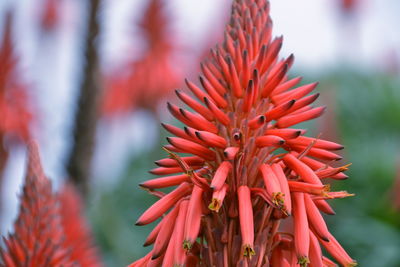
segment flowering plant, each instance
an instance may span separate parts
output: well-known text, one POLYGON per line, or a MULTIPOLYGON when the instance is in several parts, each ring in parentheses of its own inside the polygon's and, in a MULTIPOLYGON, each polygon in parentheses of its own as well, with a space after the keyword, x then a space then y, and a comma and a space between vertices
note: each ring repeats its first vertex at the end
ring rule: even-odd
POLYGON ((45 175, 42 167, 38 149, 36 143, 30 142, 28 146, 28 165, 22 194, 20 198, 20 210, 14 225, 14 232, 4 239, 5 247, 0 249, 0 266, 10 267, 19 266, 77 266, 98 267, 102 266, 97 250, 93 245, 93 241, 90 230, 82 214, 80 197, 72 185, 65 186, 58 195, 53 193, 51 181, 45 175))
POLYGON ((341 144, 305 136, 306 130, 289 128, 299 123, 319 117, 326 108, 310 106, 320 94, 307 95, 315 89, 317 83, 298 86, 302 77, 289 78, 287 73, 294 60, 293 54, 281 60, 278 55, 283 41, 282 37, 272 38, 272 22, 269 16, 269 2, 265 0, 235 0, 233 4, 230 22, 226 26, 224 42, 211 51, 210 57, 201 64, 202 74, 199 78, 201 87, 186 79, 186 83, 194 97, 180 90, 175 93, 192 111, 168 103, 169 112, 185 125, 183 129, 164 123, 164 128, 175 136, 167 138, 169 144, 164 147, 170 157, 155 162, 159 167, 149 171, 156 175, 172 175, 143 182, 141 186, 160 199, 149 208, 137 221, 136 225, 145 225, 161 219, 145 241, 145 245, 153 244, 153 249, 144 257, 135 262, 130 266, 308 266, 335 266, 334 262, 322 255, 321 244, 338 263, 344 266, 355 266, 356 262, 351 258, 328 230, 321 213, 335 214, 326 200, 351 196, 346 191, 330 192, 329 185, 322 182, 327 178, 340 180, 348 178, 343 172, 349 166, 333 167, 328 163, 342 158, 333 151, 342 149, 341 144), (166 194, 156 189, 177 186, 166 194))

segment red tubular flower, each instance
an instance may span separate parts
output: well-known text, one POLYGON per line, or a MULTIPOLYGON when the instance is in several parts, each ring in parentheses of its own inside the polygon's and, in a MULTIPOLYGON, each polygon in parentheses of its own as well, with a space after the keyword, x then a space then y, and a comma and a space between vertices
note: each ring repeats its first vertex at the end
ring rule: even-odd
POLYGON ((329 238, 330 241, 328 242, 320 239, 321 244, 325 247, 328 252, 343 266, 346 267, 352 267, 357 265, 357 264, 347 253, 334 237, 330 234, 328 238, 329 238))
MULTIPOLYGON (((328 166, 328 165, 321 162, 305 156, 306 157, 302 157, 301 160, 303 162, 315 171, 318 176, 322 175, 321 174, 321 172, 327 172, 327 171, 332 169, 332 167, 328 166)), ((339 173, 337 173, 331 176, 329 176, 329 178, 336 179, 347 179, 348 177, 346 174, 342 173, 344 171, 348 169, 346 168, 350 165, 345 165, 344 168, 340 169, 339 173)))
POLYGON ((314 235, 312 231, 309 232, 310 236, 310 245, 309 254, 310 262, 312 262, 313 266, 319 267, 323 267, 323 258, 321 248, 318 242, 318 240, 316 236, 314 235))
POLYGON ((300 77, 289 80, 287 72, 295 60, 292 55, 282 60, 278 56, 283 38, 271 38, 272 22, 269 16, 269 3, 265 0, 234 0, 231 19, 225 30, 225 41, 212 50, 209 58, 201 65, 203 73, 198 84, 188 81, 186 83, 193 96, 180 90, 177 97, 194 111, 190 111, 168 103, 169 112, 177 119, 186 125, 181 129, 171 125, 163 124, 164 128, 175 136, 167 139, 170 144, 165 146, 170 157, 156 162, 164 169, 152 173, 161 174, 177 174, 150 180, 140 184, 154 194, 160 194, 154 189, 177 186, 149 208, 138 220, 138 224, 147 224, 167 213, 147 240, 154 241, 154 237, 172 234, 161 250, 155 245, 159 262, 150 262, 148 255, 137 261, 138 266, 172 266, 177 265, 200 266, 260 266, 272 264, 272 267, 302 265, 320 266, 328 262, 322 255, 320 245, 329 246, 328 251, 340 263, 355 264, 336 241, 332 241, 326 225, 320 212, 335 214, 326 200, 351 195, 346 192, 329 192, 329 185, 324 183, 327 177, 343 180, 346 176, 342 173, 348 166, 336 168, 329 166, 330 160, 337 160, 341 157, 333 152, 343 148, 341 145, 321 139, 304 136, 307 131, 288 127, 320 116, 325 108, 311 106, 319 94, 308 95, 315 89, 317 83, 299 86, 300 77), (193 155, 181 156, 173 152, 193 155), (290 222, 281 225, 282 219, 290 222))
POLYGON ((227 192, 228 186, 229 185, 225 184, 224 185, 220 190, 216 191, 213 192, 212 198, 211 202, 208 207, 210 210, 218 212, 222 205, 222 204, 227 192))
POLYGON ((151 260, 152 252, 149 253, 144 257, 134 262, 127 267, 134 267, 149 266, 149 264, 151 260))
POLYGON ((174 223, 178 214, 179 209, 178 208, 174 208, 171 212, 167 214, 165 219, 159 223, 160 226, 159 231, 156 236, 154 247, 152 251, 152 259, 154 259, 160 257, 167 247, 173 231, 174 225, 174 223))
POLYGON ((82 266, 94 267, 102 266, 97 249, 96 249, 90 228, 86 220, 83 215, 82 202, 80 196, 72 184, 66 184, 64 186, 59 194, 61 222, 65 234, 64 247, 70 250, 70 259, 82 266))
POLYGON ((290 190, 293 192, 302 192, 314 195, 325 195, 328 190, 329 192, 329 185, 319 185, 301 182, 295 181, 288 181, 288 185, 290 190))
POLYGON ((186 216, 185 228, 184 237, 184 242, 183 246, 186 250, 190 251, 191 247, 196 240, 200 230, 200 226, 202 213, 202 202, 203 189, 198 186, 194 186, 191 197, 189 202, 188 209, 186 216))
POLYGON ((191 187, 188 183, 182 183, 179 187, 167 195, 163 197, 150 208, 137 220, 136 225, 144 225, 152 222, 159 218, 165 212, 170 208, 182 198, 188 194, 191 187))
MULTIPOLYGON (((165 221, 164 220, 157 224, 157 225, 150 233, 146 239, 143 246, 148 246, 152 244, 156 241, 157 238, 159 233, 160 233, 161 228, 163 225, 165 221)), ((169 214, 171 214, 170 212, 169 214)))
POLYGON ((185 227, 191 227, 191 225, 185 225, 186 218, 185 218, 188 210, 189 202, 187 201, 182 201, 179 208, 179 212, 176 220, 174 225, 174 229, 173 233, 175 240, 173 248, 174 249, 173 266, 184 266, 185 261, 185 257, 184 244, 184 231, 185 227))
POLYGON ((238 189, 239 214, 242 239, 242 245, 243 255, 249 257, 255 255, 254 246, 254 231, 253 212, 249 188, 246 186, 240 186, 238 189))
POLYGON ((284 198, 284 194, 282 192, 279 180, 278 179, 275 174, 270 165, 262 164, 261 164, 259 168, 260 168, 266 189, 267 193, 271 199, 272 203, 276 205, 276 207, 277 207, 283 210, 286 210, 284 198))
POLYGON ((2 260, 5 266, 75 266, 74 261, 70 258, 69 251, 64 242, 65 238, 61 224, 61 219, 59 215, 59 208, 56 196, 52 192, 51 182, 46 177, 42 169, 36 144, 30 144, 29 149, 28 167, 22 194, 19 214, 14 225, 14 233, 10 235, 5 241, 5 249, 0 249, 2 260))
POLYGON ((293 207, 294 234, 294 240, 295 248, 298 260, 298 264, 303 267, 310 263, 308 255, 310 241, 309 230, 309 224, 307 219, 307 215, 304 201, 304 197, 303 193, 295 192, 292 193, 293 207))
POLYGON ((275 174, 275 175, 277 178, 283 193, 284 201, 285 205, 284 209, 285 208, 284 212, 288 215, 292 214, 291 213, 292 207, 290 193, 290 188, 288 182, 284 173, 281 166, 277 164, 272 164, 272 169, 275 174))
POLYGON ((314 203, 315 203, 319 210, 329 215, 334 215, 336 214, 334 210, 332 208, 326 201, 321 199, 319 200, 317 200, 313 199, 314 203))
POLYGON ((216 171, 211 183, 211 188, 216 191, 218 191, 222 188, 225 183, 226 179, 230 172, 232 168, 232 164, 228 161, 223 161, 225 162, 222 162, 216 171))
POLYGON ((318 177, 313 170, 303 163, 298 159, 292 155, 288 154, 284 156, 283 160, 287 166, 298 174, 302 180, 306 182, 311 184, 322 185, 322 183, 318 177))
POLYGON ((310 226, 315 232, 317 236, 326 241, 329 241, 329 237, 328 239, 329 233, 326 224, 322 216, 318 210, 318 209, 312 200, 312 199, 308 194, 304 194, 304 201, 307 213, 308 221, 310 226))

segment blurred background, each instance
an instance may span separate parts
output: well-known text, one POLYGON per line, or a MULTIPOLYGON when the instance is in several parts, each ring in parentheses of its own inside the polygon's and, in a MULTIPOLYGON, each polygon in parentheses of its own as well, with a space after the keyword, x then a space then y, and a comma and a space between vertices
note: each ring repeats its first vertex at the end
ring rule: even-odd
MULTIPOLYGON (((0 190, 0 229, 2 235, 10 231, 17 212, 17 198, 25 171, 25 142, 33 137, 40 145, 44 169, 57 189, 69 176, 78 185, 86 200, 87 215, 107 266, 123 266, 144 255, 146 249, 142 245, 152 226, 138 227, 133 224, 139 216, 155 199, 137 186, 141 182, 152 177, 147 171, 154 167, 153 161, 166 156, 160 146, 165 143, 166 132, 161 129, 160 123, 173 120, 166 113, 166 100, 174 97, 174 89, 183 88, 184 78, 196 79, 200 61, 221 38, 230 10, 230 0, 187 1, 183 0, 90 0, 1 0, 0 5, 0 190)), ((333 185, 337 189, 355 193, 356 197, 331 202, 337 214, 326 218, 332 232, 361 266, 400 266, 400 36, 398 28, 400 24, 400 2, 396 0, 270 0, 275 35, 284 35, 283 57, 294 52, 296 60, 291 75, 304 75, 304 82, 319 81, 320 103, 329 106, 326 114, 307 127, 311 133, 344 144, 344 163, 353 163, 348 173, 351 178, 333 185)))

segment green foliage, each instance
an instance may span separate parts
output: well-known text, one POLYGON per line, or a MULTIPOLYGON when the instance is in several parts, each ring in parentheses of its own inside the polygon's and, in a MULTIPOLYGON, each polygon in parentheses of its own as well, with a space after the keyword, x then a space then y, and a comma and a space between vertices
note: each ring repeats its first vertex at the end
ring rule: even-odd
POLYGON ((337 116, 341 143, 345 145, 344 155, 345 161, 353 163, 347 174, 351 177, 347 181, 338 184, 339 190, 345 190, 357 194, 353 198, 332 202, 337 214, 329 219, 330 228, 337 238, 349 252, 351 256, 358 260, 360 266, 400 266, 400 215, 399 211, 394 210, 393 199, 394 190, 393 185, 397 169, 396 164, 400 158, 399 148, 400 144, 400 81, 394 77, 378 74, 373 75, 350 72, 343 72, 331 75, 322 80, 320 84, 330 84, 329 90, 336 90, 337 104, 337 116))

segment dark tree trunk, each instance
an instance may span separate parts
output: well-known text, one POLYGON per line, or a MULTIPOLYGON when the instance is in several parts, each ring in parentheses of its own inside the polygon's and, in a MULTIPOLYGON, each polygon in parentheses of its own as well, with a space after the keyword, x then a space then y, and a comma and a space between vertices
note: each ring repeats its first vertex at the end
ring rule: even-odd
POLYGON ((85 42, 85 64, 78 102, 73 133, 73 142, 68 161, 66 166, 69 179, 76 185, 83 195, 87 195, 90 174, 91 164, 95 140, 96 125, 98 113, 98 102, 101 91, 99 80, 99 72, 98 55, 96 43, 99 31, 99 22, 98 13, 101 0, 90 0, 89 4, 88 27, 85 42))

